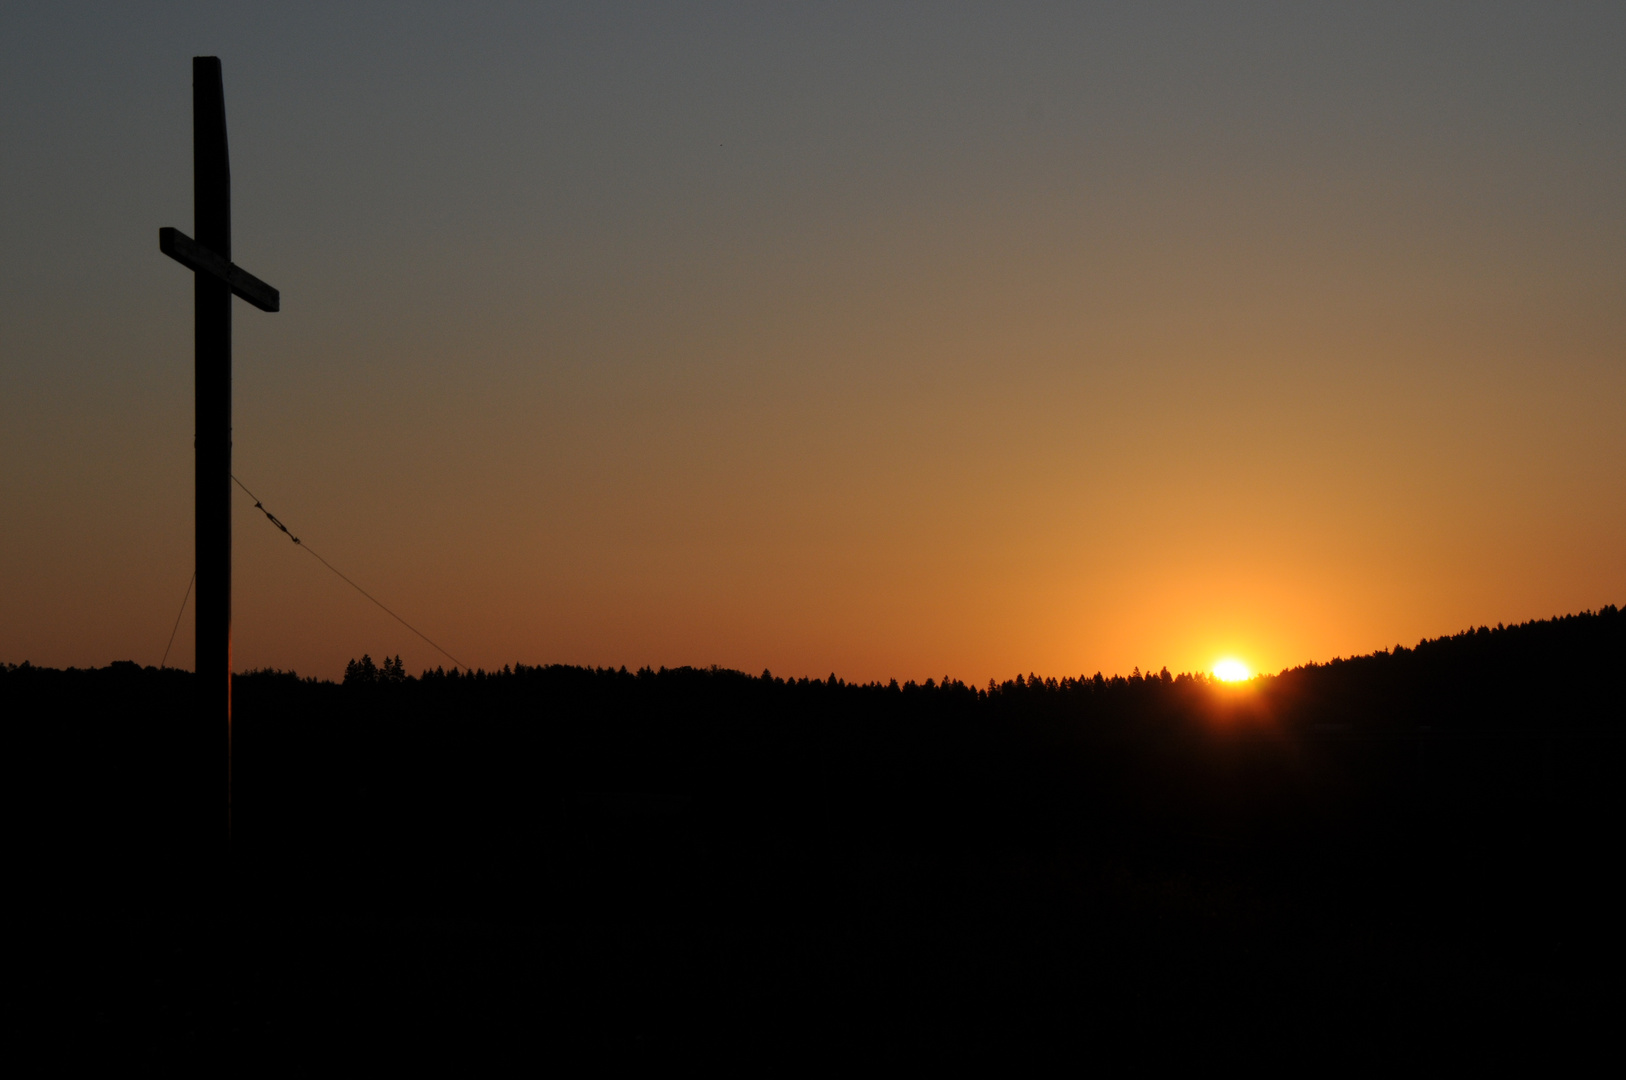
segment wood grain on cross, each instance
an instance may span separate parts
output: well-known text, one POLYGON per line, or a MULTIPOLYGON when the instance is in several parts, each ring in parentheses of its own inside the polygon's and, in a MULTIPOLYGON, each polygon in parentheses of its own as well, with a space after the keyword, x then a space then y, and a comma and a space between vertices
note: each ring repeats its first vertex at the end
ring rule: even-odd
POLYGON ((223 740, 225 825, 229 837, 231 794, 231 427, 232 294, 238 295, 263 311, 276 312, 280 307, 279 292, 231 262, 230 177, 221 65, 217 57, 193 57, 195 238, 168 227, 160 230, 160 250, 195 272, 195 511, 197 717, 202 738, 223 740))

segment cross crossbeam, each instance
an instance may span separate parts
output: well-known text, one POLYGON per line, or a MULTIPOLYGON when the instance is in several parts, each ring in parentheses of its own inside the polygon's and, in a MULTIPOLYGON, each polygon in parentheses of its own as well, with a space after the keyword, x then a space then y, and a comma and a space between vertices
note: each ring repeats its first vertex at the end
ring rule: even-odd
POLYGON ((209 274, 228 285, 232 293, 263 311, 276 312, 280 310, 280 295, 278 290, 212 251, 173 227, 162 227, 160 231, 160 248, 162 252, 193 271, 209 274))

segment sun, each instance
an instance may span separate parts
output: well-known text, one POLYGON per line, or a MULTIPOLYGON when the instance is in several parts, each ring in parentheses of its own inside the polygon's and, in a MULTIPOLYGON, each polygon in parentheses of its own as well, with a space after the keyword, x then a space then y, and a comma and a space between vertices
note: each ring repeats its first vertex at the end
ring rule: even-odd
POLYGON ((1222 681, 1229 682, 1239 682, 1248 680, 1251 676, 1251 672, 1245 664, 1233 658, 1224 658, 1215 663, 1212 670, 1215 677, 1222 681))

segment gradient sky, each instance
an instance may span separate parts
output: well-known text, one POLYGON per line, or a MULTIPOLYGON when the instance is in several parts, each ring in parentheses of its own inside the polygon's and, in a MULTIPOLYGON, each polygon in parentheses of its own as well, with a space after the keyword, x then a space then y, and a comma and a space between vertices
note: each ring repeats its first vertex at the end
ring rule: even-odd
MULTIPOLYGON (((191 571, 191 276, 156 249, 160 225, 191 229, 190 56, 223 58, 232 154, 236 260, 283 291, 278 315, 236 305, 235 472, 315 549, 469 663, 706 664, 858 679, 1204 669, 1227 653, 1266 669, 1626 600, 1626 5, 1171 5, 88 5, 10 3, 0 12, 0 660, 60 666, 159 661, 191 571)), ((351 656, 400 653, 411 671, 445 661, 260 520, 244 498, 236 519, 235 664, 335 677, 351 656)), ((191 665, 190 612, 170 658, 191 665)))

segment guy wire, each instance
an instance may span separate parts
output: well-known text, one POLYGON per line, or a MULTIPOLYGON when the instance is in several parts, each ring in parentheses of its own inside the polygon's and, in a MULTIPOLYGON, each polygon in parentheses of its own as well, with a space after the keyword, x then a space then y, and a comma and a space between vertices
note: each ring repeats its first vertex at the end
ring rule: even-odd
POLYGON ((467 671, 469 666, 462 662, 368 592, 304 543, 264 506, 257 496, 233 474, 232 479, 254 502, 255 508, 260 510, 268 520, 291 539, 293 543, 309 553, 336 575, 365 597, 439 652, 453 661, 454 665, 467 671))
POLYGON ((195 584, 196 576, 195 570, 188 585, 179 611, 169 640, 159 666, 160 670, 164 669, 168 653, 172 646, 191 591, 195 584))

